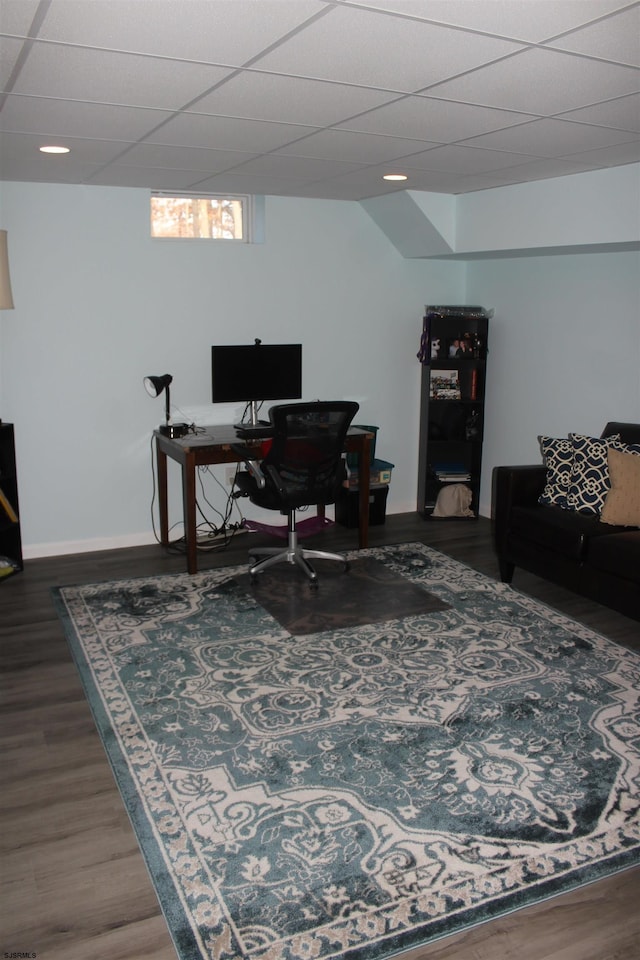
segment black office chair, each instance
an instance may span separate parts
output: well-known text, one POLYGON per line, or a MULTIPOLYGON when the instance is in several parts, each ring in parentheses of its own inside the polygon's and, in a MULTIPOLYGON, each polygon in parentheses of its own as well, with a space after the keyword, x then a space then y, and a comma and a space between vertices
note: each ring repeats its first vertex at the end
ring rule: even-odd
POLYGON ((247 496, 258 506, 279 511, 288 517, 288 548, 255 548, 248 551, 252 561, 249 571, 252 580, 263 570, 277 563, 286 562, 300 566, 310 580, 313 587, 317 587, 317 575, 309 559, 339 560, 348 570, 348 561, 339 554, 299 547, 296 526, 296 509, 305 506, 334 503, 347 472, 342 455, 347 431, 359 407, 358 403, 350 401, 317 401, 276 405, 268 412, 273 429, 271 446, 261 463, 255 460, 250 448, 234 447, 237 452, 241 452, 248 466, 248 472, 238 472, 235 482, 238 489, 234 496, 247 496))

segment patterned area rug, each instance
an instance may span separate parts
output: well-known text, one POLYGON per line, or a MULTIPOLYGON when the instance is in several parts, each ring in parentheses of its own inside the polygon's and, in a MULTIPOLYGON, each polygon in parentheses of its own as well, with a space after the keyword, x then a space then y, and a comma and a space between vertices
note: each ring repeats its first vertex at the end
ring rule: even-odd
POLYGON ((246 567, 62 588, 54 593, 101 734, 181 960, 302 960, 343 957, 379 960, 640 862, 640 658, 567 618, 419 543, 354 553, 382 562, 394 573, 449 605, 444 609, 298 636, 285 630, 241 583, 246 567))

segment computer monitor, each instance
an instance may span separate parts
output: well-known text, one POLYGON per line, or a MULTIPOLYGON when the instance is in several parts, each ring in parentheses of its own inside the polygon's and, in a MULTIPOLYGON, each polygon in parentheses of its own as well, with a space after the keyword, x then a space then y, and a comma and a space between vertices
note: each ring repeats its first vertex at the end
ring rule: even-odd
POLYGON ((250 404, 250 424, 258 424, 257 412, 261 401, 300 399, 302 395, 302 344, 264 344, 257 338, 252 345, 215 345, 211 347, 212 403, 233 403, 242 402, 250 404))

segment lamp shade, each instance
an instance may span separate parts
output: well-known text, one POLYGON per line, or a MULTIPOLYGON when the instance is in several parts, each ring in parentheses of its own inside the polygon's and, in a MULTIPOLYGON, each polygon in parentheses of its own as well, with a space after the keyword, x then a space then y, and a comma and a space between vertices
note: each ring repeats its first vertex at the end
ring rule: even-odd
POLYGON ((168 374, 160 376, 148 376, 143 379, 144 386, 148 394, 152 397, 158 397, 164 390, 168 388, 172 381, 172 376, 168 374))
POLYGON ((14 305, 11 287, 8 256, 7 230, 0 230, 0 309, 13 309, 14 305))
POLYGON ((170 408, 170 394, 169 387, 173 379, 171 375, 166 374, 159 376, 148 376, 144 377, 143 382, 145 389, 150 396, 154 398, 165 392, 165 424, 158 427, 158 432, 163 435, 175 439, 185 436, 189 430, 187 423, 171 423, 170 408))

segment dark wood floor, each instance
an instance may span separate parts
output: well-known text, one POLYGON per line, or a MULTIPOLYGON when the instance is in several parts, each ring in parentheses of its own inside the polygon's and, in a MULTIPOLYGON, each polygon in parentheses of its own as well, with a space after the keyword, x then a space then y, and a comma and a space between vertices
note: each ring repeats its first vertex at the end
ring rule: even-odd
MULTIPOLYGON (((50 596, 51 586, 184 570, 184 559, 153 546, 29 561, 23 573, 0 583, 0 635, 3 665, 2 782, 2 850, 0 955, 29 952, 40 960, 175 960, 175 951, 98 736, 50 596)), ((636 960, 640 955, 640 871, 639 867, 404 955, 414 960, 636 960)), ((385 524, 370 528, 370 545, 420 540, 491 576, 497 576, 488 520, 423 522, 416 514, 389 516, 385 524)), ((640 624, 518 570, 513 585, 622 644, 640 649, 640 624)), ((249 536, 263 540, 261 535, 241 535, 224 551, 202 554, 201 568, 245 562, 249 536)), ((323 547, 342 549, 354 546, 356 532, 337 526, 321 535, 323 547)))

